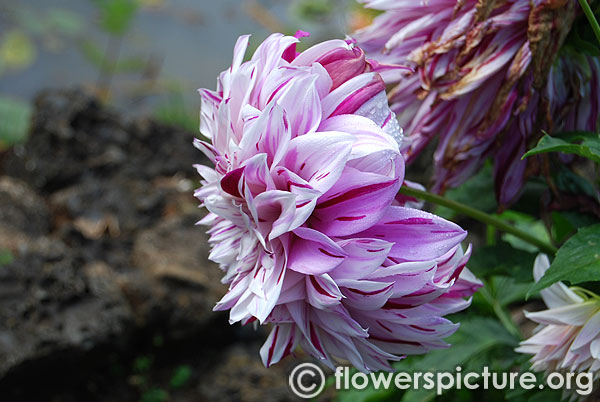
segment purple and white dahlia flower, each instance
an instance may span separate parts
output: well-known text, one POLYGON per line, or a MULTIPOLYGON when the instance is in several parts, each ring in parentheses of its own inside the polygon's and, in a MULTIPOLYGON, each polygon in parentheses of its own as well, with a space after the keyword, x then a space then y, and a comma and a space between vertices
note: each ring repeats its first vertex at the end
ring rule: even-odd
POLYGON ((398 360, 403 355, 448 346, 442 339, 458 327, 441 316, 467 308, 471 294, 481 285, 465 267, 471 249, 463 253, 460 243, 467 233, 456 225, 431 214, 404 206, 405 200, 395 197, 403 181, 404 161, 398 147, 403 135, 388 105, 383 81, 366 59, 362 50, 349 41, 333 40, 320 43, 299 54, 295 46, 304 33, 292 37, 274 33, 259 46, 250 60, 243 62, 249 36, 241 36, 236 44, 232 67, 220 74, 217 91, 202 89, 201 132, 210 142, 197 140, 195 144, 214 163, 214 168, 198 165, 203 185, 195 194, 210 213, 199 223, 210 226, 211 258, 226 272, 223 280, 230 288, 214 310, 230 310, 230 322, 273 324, 273 329, 260 353, 267 367, 301 347, 308 353, 332 366, 334 359, 350 362, 361 370, 390 369, 389 361, 398 360))
MULTIPOLYGON (((548 309, 537 312, 526 312, 526 317, 539 324, 533 336, 521 342, 518 352, 534 355, 531 359, 533 369, 547 373, 559 371, 568 372, 590 372, 596 380, 600 373, 600 301, 599 297, 581 289, 568 288, 564 283, 559 282, 541 291, 541 296, 548 309)), ((550 266, 547 256, 542 254, 537 257, 534 266, 534 277, 537 282, 550 266)))
POLYGON ((557 54, 578 12, 577 2, 564 0, 361 0, 367 7, 384 11, 370 25, 353 35, 368 56, 386 64, 397 64, 410 67, 413 71, 386 69, 381 72, 386 84, 395 84, 389 96, 392 110, 396 112, 407 137, 402 151, 409 164, 433 138, 438 139, 434 160, 435 168, 434 191, 443 192, 446 188, 458 186, 476 172, 488 157, 493 158, 497 198, 502 205, 510 204, 517 198, 528 174, 536 172, 538 160, 534 157, 522 162, 521 157, 542 136, 542 131, 582 130, 597 131, 600 112, 600 67, 598 58, 557 54))

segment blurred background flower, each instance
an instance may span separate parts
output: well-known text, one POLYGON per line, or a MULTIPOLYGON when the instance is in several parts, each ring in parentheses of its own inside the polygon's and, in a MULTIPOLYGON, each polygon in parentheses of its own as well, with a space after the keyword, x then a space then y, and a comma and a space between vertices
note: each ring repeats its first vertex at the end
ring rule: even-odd
MULTIPOLYGON (((532 369, 549 374, 556 371, 569 372, 589 372, 595 381, 598 377, 598 372, 600 368, 600 297, 580 287, 569 288, 563 282, 558 282, 540 292, 547 310, 525 313, 527 318, 539 324, 535 331, 533 336, 521 342, 517 351, 526 354, 531 354, 532 369)), ((542 254, 536 258, 533 269, 533 274, 537 283, 550 267, 550 261, 546 255, 542 254)))
MULTIPOLYGON (((567 38, 574 20, 581 12, 575 1, 548 1, 512 0, 503 2, 470 0, 459 2, 440 0, 423 1, 399 0, 363 0, 366 6, 382 11, 371 24, 357 31, 354 35, 368 56, 386 63, 404 65, 414 69, 413 73, 384 72, 384 80, 394 86, 389 96, 392 107, 407 135, 404 152, 410 164, 433 139, 437 141, 433 190, 439 192, 460 185, 477 172, 487 158, 493 158, 497 200, 501 206, 507 206, 516 200, 520 194, 527 176, 540 172, 539 160, 535 157, 521 162, 521 156, 540 139, 543 129, 555 133, 568 130, 596 130, 600 109, 598 98, 600 90, 597 54, 588 57, 575 55, 567 49, 559 51, 565 42, 573 47, 571 38, 567 38)), ((589 27, 584 16, 580 26, 589 27)), ((577 52, 586 51, 578 45, 577 52)))

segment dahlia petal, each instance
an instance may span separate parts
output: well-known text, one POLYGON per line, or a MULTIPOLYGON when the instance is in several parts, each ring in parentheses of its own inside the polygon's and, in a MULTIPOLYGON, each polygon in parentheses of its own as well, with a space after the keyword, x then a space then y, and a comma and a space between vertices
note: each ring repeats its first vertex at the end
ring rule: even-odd
POLYGON ((338 282, 342 288, 342 292, 346 298, 345 303, 348 306, 356 309, 369 311, 379 309, 386 303, 393 293, 394 282, 379 282, 360 280, 345 279, 343 281, 338 279, 338 282))
POLYGON ((296 348, 298 341, 295 326, 288 324, 278 324, 273 328, 266 341, 260 349, 260 356, 266 368, 278 362, 296 348))
POLYGON ((328 356, 320 339, 319 332, 307 317, 307 308, 302 302, 294 302, 286 305, 289 312, 303 336, 300 341, 302 348, 306 351, 319 359, 324 360, 328 359, 328 356))
POLYGON ((245 153, 241 156, 245 159, 249 158, 256 153, 265 153, 267 156, 267 162, 268 166, 277 165, 285 154, 288 145, 291 138, 291 133, 290 124, 286 115, 285 109, 276 103, 268 104, 268 106, 254 122, 250 129, 246 130, 240 144, 240 148, 250 154, 245 153))
POLYGON ((216 157, 220 155, 219 154, 217 150, 210 144, 206 142, 196 139, 195 138, 193 143, 195 147, 201 151, 210 161, 214 163, 216 162, 216 157))
POLYGON ((201 175, 204 180, 208 183, 212 183, 219 180, 219 176, 215 170, 207 166, 200 164, 196 164, 192 166, 195 168, 199 175, 201 175))
POLYGON ((287 153, 283 160, 283 166, 294 172, 305 180, 314 188, 324 193, 332 187, 339 179, 342 173, 345 164, 351 154, 352 144, 357 140, 353 135, 334 132, 319 132, 294 138, 290 143, 287 153))
POLYGON ((278 67, 287 63, 281 56, 289 47, 299 42, 298 38, 283 35, 279 33, 273 33, 257 48, 251 60, 258 63, 258 69, 256 73, 259 78, 256 83, 257 88, 261 88, 268 76, 268 73, 278 67))
POLYGON ((356 236, 378 238, 395 243, 389 255, 404 260, 420 261, 434 259, 448 252, 466 237, 466 232, 455 224, 429 213, 404 207, 392 206, 386 211, 384 218, 375 225, 356 236))
POLYGON ((310 221, 312 227, 331 236, 339 236, 357 233, 370 227, 379 221, 398 191, 400 183, 396 178, 390 179, 389 177, 367 172, 361 172, 347 166, 337 183, 322 197, 318 201, 310 221))
POLYGON ((231 124, 228 128, 229 138, 235 138, 235 142, 238 143, 241 136, 235 134, 241 132, 243 126, 242 109, 250 100, 255 85, 255 81, 257 76, 256 71, 257 67, 256 63, 247 63, 239 67, 237 72, 232 77, 231 84, 231 88, 241 95, 229 98, 228 107, 220 110, 228 110, 230 120, 231 124), (229 131, 232 125, 234 130, 229 131))
POLYGON ((370 275, 370 278, 377 276, 377 280, 390 281, 394 282, 393 293, 394 297, 406 296, 421 289, 427 284, 432 282, 435 275, 437 266, 434 261, 426 261, 422 262, 407 262, 385 267, 370 275))
POLYGON ((234 306, 242 295, 246 292, 247 288, 247 284, 250 280, 250 278, 245 278, 244 280, 239 282, 234 286, 230 287, 229 291, 223 296, 219 302, 214 306, 213 311, 222 311, 230 309, 234 306))
POLYGON ((325 55, 334 50, 339 49, 351 50, 351 46, 347 44, 344 40, 334 39, 335 40, 330 40, 314 45, 308 49, 304 51, 293 60, 291 64, 295 66, 310 66, 321 58, 325 55))
POLYGON ((574 350, 582 347, 588 344, 597 337, 600 332, 600 313, 596 313, 586 322, 579 334, 575 339, 570 349, 574 350))
POLYGON ((280 297, 278 300, 278 305, 284 305, 293 302, 302 300, 306 300, 307 296, 306 292, 305 277, 304 275, 291 270, 286 270, 286 273, 280 297))
MULTIPOLYGON (((264 153, 255 155, 243 163, 243 182, 244 196, 259 194, 266 191, 276 190, 276 187, 274 181, 270 173, 268 165, 268 156, 264 153)), ((250 205, 253 203, 249 202, 247 203, 250 205)))
MULTIPOLYGON (((583 302, 583 299, 561 282, 558 282, 541 291, 540 293, 544 302, 548 308, 554 308, 566 305, 583 302)), ((536 258, 534 263, 533 274, 535 281, 538 282, 543 276, 550 266, 550 262, 548 258, 545 254, 539 254, 536 258)))
POLYGON ((276 259, 272 267, 268 270, 264 267, 258 270, 258 275, 256 275, 248 286, 248 290, 253 292, 253 297, 248 305, 247 309, 250 315, 257 318, 261 324, 265 321, 277 303, 283 284, 285 273, 285 263, 284 258, 280 258, 276 259))
POLYGON ((355 239, 345 240, 338 242, 348 256, 343 262, 330 272, 331 277, 336 280, 349 279, 358 279, 365 278, 378 269, 386 259, 389 252, 394 244, 378 239, 360 239, 355 239))
MULTIPOLYGON (((596 339, 591 342, 590 347, 590 351, 593 358, 597 360, 600 360, 600 339, 596 339)), ((596 370, 600 369, 600 367, 599 366, 596 370)))
POLYGON ((569 305, 538 312, 525 312, 526 317, 541 324, 570 325, 583 325, 597 310, 597 305, 593 302, 584 302, 577 304, 569 305))
POLYGON ((218 195, 212 194, 204 199, 204 205, 209 211, 222 218, 226 219, 239 226, 244 226, 244 220, 240 208, 235 206, 231 201, 231 200, 224 197, 218 195))
POLYGON ((349 133, 355 135, 356 141, 353 145, 350 160, 353 160, 367 157, 372 154, 377 154, 384 157, 379 159, 382 166, 369 171, 374 173, 378 173, 383 170, 388 172, 392 169, 386 168, 389 163, 395 161, 399 153, 398 144, 392 136, 380 129, 375 122, 365 117, 354 115, 340 115, 329 118, 320 125, 319 130, 324 131, 333 131, 349 133))
POLYGON ((287 116, 289 120, 292 137, 315 132, 321 121, 322 115, 322 108, 317 85, 320 76, 316 74, 307 74, 303 77, 301 76, 292 79, 277 95, 276 100, 281 107, 287 111, 287 116))
POLYGON ((330 351, 332 354, 350 362, 353 366, 362 371, 369 371, 360 352, 356 347, 352 337, 340 335, 338 332, 328 332, 326 336, 322 338, 326 349, 330 351))
POLYGON ((326 311, 320 310, 315 310, 315 315, 319 318, 320 324, 324 329, 331 333, 341 334, 343 336, 349 336, 363 338, 367 338, 369 335, 368 329, 363 328, 359 323, 354 320, 345 307, 340 305, 332 307, 326 311))
POLYGON ((290 248, 288 260, 288 268, 297 272, 309 275, 319 275, 324 274, 332 270, 343 262, 347 256, 343 249, 327 236, 316 230, 304 227, 300 227, 292 231, 295 235, 290 248))
POLYGON ((268 240, 272 240, 289 231, 292 225, 296 211, 296 195, 287 192, 276 190, 263 192, 254 198, 254 204, 258 213, 258 220, 257 225, 261 233, 264 237, 268 237, 268 240))
POLYGON ((285 189, 296 196, 296 209, 293 221, 289 230, 293 230, 305 223, 313 211, 318 198, 321 194, 321 192, 315 189, 307 182, 299 176, 283 167, 278 167, 275 171, 275 177, 276 185, 281 189, 285 189))
POLYGON ((313 306, 319 309, 324 309, 333 306, 338 305, 343 296, 335 281, 327 274, 323 274, 321 275, 309 275, 305 277, 306 285, 306 290, 308 297, 308 302, 313 306))
POLYGON ((385 85, 380 76, 376 73, 365 73, 353 78, 338 87, 329 94, 322 100, 323 116, 328 118, 332 116, 346 114, 351 114, 360 109, 363 105, 381 92, 385 90, 385 85))
POLYGON ((235 72, 241 65, 247 49, 249 43, 250 35, 241 35, 238 39, 234 47, 234 52, 233 61, 229 71, 235 72))

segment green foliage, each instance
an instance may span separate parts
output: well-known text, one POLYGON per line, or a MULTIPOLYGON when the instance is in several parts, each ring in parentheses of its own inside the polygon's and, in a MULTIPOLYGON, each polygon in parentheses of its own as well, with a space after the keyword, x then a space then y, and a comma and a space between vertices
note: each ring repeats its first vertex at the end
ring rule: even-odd
POLYGON ((528 295, 539 291, 558 281, 568 281, 572 284, 590 281, 600 281, 600 224, 596 224, 581 229, 560 248, 555 258, 550 267, 545 274, 530 290, 528 295))
MULTIPOLYGON (((518 340, 504 329, 498 322, 492 319, 479 317, 471 319, 463 319, 459 330, 447 340, 453 346, 447 349, 433 351, 415 363, 412 371, 426 372, 453 371, 459 366, 465 371, 481 371, 484 366, 488 366, 492 369, 502 369, 513 362, 516 357, 512 350, 517 344, 518 340), (510 362, 502 361, 508 356, 510 362)), ((404 394, 401 400, 403 402, 412 402, 433 400, 435 396, 435 391, 422 389, 418 390, 411 389, 404 394)))
POLYGON ((0 95, 0 149, 6 146, 15 144, 24 140, 29 130, 32 111, 31 107, 28 103, 16 100, 0 95))
POLYGON ((573 133, 562 134, 562 138, 552 137, 547 134, 543 136, 535 147, 524 154, 523 158, 539 154, 553 152, 561 152, 569 154, 575 154, 589 159, 600 164, 600 134, 591 132, 571 132, 573 133))
POLYGON ((507 307, 509 304, 523 300, 532 284, 533 280, 526 282, 518 282, 513 278, 505 276, 495 276, 490 279, 487 288, 494 300, 502 307, 507 307))
POLYGON ((106 32, 116 36, 121 36, 127 32, 132 22, 138 7, 138 2, 134 0, 95 0, 100 11, 100 19, 101 26, 106 32))
POLYGON ((146 63, 144 59, 140 57, 135 57, 119 58, 118 60, 114 60, 110 63, 106 63, 105 58, 106 56, 104 50, 92 41, 86 40, 81 42, 80 49, 86 60, 99 70, 114 73, 132 73, 141 71, 145 67, 146 63))
POLYGON ((575 173, 571 170, 563 165, 559 165, 558 170, 554 177, 555 182, 558 189, 564 192, 575 194, 583 194, 593 198, 597 198, 596 192, 592 183, 591 183, 583 177, 575 173))
POLYGON ((159 388, 153 388, 144 392, 141 397, 140 402, 164 402, 169 400, 169 394, 166 390, 159 388))
POLYGON ((592 224, 596 222, 593 216, 573 211, 561 211, 563 212, 553 211, 551 215, 552 221, 552 231, 553 237, 558 244, 562 243, 569 237, 575 233, 578 229, 592 224))
MULTIPOLYGON (((411 356, 399 362, 394 367, 399 373, 454 371, 459 365, 463 372, 470 371, 480 371, 484 366, 488 366, 492 370, 505 370, 513 364, 518 356, 513 350, 519 340, 509 333, 494 319, 478 317, 474 318, 464 318, 458 331, 447 340, 453 347, 433 351, 424 356, 411 356)), ((338 396, 338 402, 377 402, 392 401, 413 402, 432 401, 435 397, 435 390, 427 390, 422 388, 418 390, 412 389, 403 392, 391 386, 389 390, 375 390, 372 383, 364 390, 351 390, 340 392, 338 396)), ((451 395, 456 395, 457 390, 450 390, 451 395)))
POLYGON ((20 70, 29 67, 35 60, 37 53, 36 47, 31 37, 26 31, 19 29, 13 29, 4 34, 0 43, 0 71, 7 70, 20 70))
POLYGON ((156 109, 154 115, 155 119, 166 124, 181 128, 194 133, 198 132, 199 128, 199 117, 197 113, 195 114, 188 110, 181 92, 177 89, 172 89, 167 102, 156 109))
MULTIPOLYGON (((488 213, 494 212, 498 207, 495 196, 495 192, 493 182, 493 169, 491 163, 486 163, 479 172, 457 188, 449 189, 445 194, 445 198, 461 203, 488 213)), ((435 213, 448 219, 452 219, 456 217, 456 213, 448 208, 442 207, 436 207, 435 213)))
MULTIPOLYGON (((574 25, 569 34, 561 51, 563 54, 567 54, 572 57, 583 53, 595 57, 600 57, 600 50, 591 26, 584 15, 581 15, 574 25)), ((600 7, 597 7, 595 14, 600 16, 600 7)))
POLYGON ((154 336, 152 340, 152 343, 154 347, 159 347, 163 346, 164 342, 164 338, 162 335, 158 334, 154 336))
POLYGON ((192 368, 188 365, 181 365, 176 368, 171 378, 170 383, 171 388, 180 388, 186 384, 190 380, 192 373, 192 368))
MULTIPOLYGON (((550 243, 550 237, 543 222, 528 214, 510 210, 508 210, 499 215, 500 218, 509 222, 516 227, 530 234, 534 234, 538 238, 546 242, 550 243)), ((514 249, 527 251, 533 253, 538 251, 537 247, 510 234, 503 234, 502 239, 511 245, 514 249)))
POLYGON ((505 275, 511 277, 520 282, 529 281, 533 281, 532 270, 535 254, 530 252, 513 248, 509 243, 502 241, 495 245, 475 248, 472 256, 469 261, 469 269, 477 276, 481 278, 488 278, 497 275, 505 275))
POLYGON ((11 252, 7 250, 0 249, 0 267, 4 265, 10 264, 13 260, 14 257, 13 256, 11 252))
POLYGON ((311 21, 321 19, 325 17, 332 12, 333 8, 332 2, 327 0, 301 0, 296 7, 296 11, 297 15, 304 19, 311 21))
POLYGON ((151 356, 139 356, 134 360, 133 365, 133 370, 138 373, 143 373, 147 372, 152 368, 153 362, 153 357, 151 356))

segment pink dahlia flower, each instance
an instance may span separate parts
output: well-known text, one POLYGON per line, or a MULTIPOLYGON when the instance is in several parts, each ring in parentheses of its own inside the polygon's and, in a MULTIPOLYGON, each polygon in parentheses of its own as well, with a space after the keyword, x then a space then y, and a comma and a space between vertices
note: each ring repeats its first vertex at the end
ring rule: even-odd
POLYGON ((335 40, 320 43, 299 54, 295 49, 299 38, 273 34, 258 47, 250 61, 243 62, 249 36, 242 36, 235 46, 233 65, 219 76, 217 91, 202 90, 201 131, 211 142, 196 141, 196 146, 208 156, 216 167, 196 166, 204 181, 195 194, 210 213, 200 222, 210 226, 211 259, 220 264, 230 289, 214 309, 230 311, 230 322, 273 324, 273 329, 260 354, 268 367, 301 346, 306 352, 331 364, 335 358, 349 361, 362 370, 389 368, 388 361, 407 353, 419 353, 446 345, 441 339, 454 331, 457 326, 440 316, 466 308, 479 282, 464 268, 470 252, 463 254, 459 244, 467 234, 458 226, 431 214, 403 206, 395 197, 403 181, 404 163, 398 144, 403 135, 387 103, 383 82, 359 48, 349 41, 335 40))
POLYGON ((488 156, 494 159, 497 198, 501 204, 510 204, 518 196, 528 173, 536 170, 536 157, 521 162, 521 156, 541 137, 543 129, 556 132, 563 130, 596 130, 598 126, 600 88, 598 59, 568 56, 555 58, 573 22, 577 11, 577 1, 553 0, 509 0, 500 2, 491 0, 361 0, 368 7, 385 11, 375 19, 371 25, 357 32, 355 37, 368 56, 387 64, 398 64, 411 67, 413 72, 386 69, 382 75, 387 84, 396 85, 389 95, 392 110, 396 112, 407 137, 403 151, 409 164, 434 137, 438 139, 434 160, 435 167, 434 190, 442 192, 447 188, 459 185, 476 172, 488 156))
MULTIPOLYGON (((526 312, 526 316, 539 324, 534 335, 521 343, 517 351, 526 354, 533 354, 531 361, 533 370, 550 372, 561 371, 576 372, 587 371, 594 374, 595 379, 600 369, 600 298, 591 296, 583 292, 571 289, 559 282, 541 291, 541 295, 548 309, 540 312, 526 312)), ((534 277, 537 282, 551 265, 546 255, 539 255, 536 260, 534 266, 534 277)))

